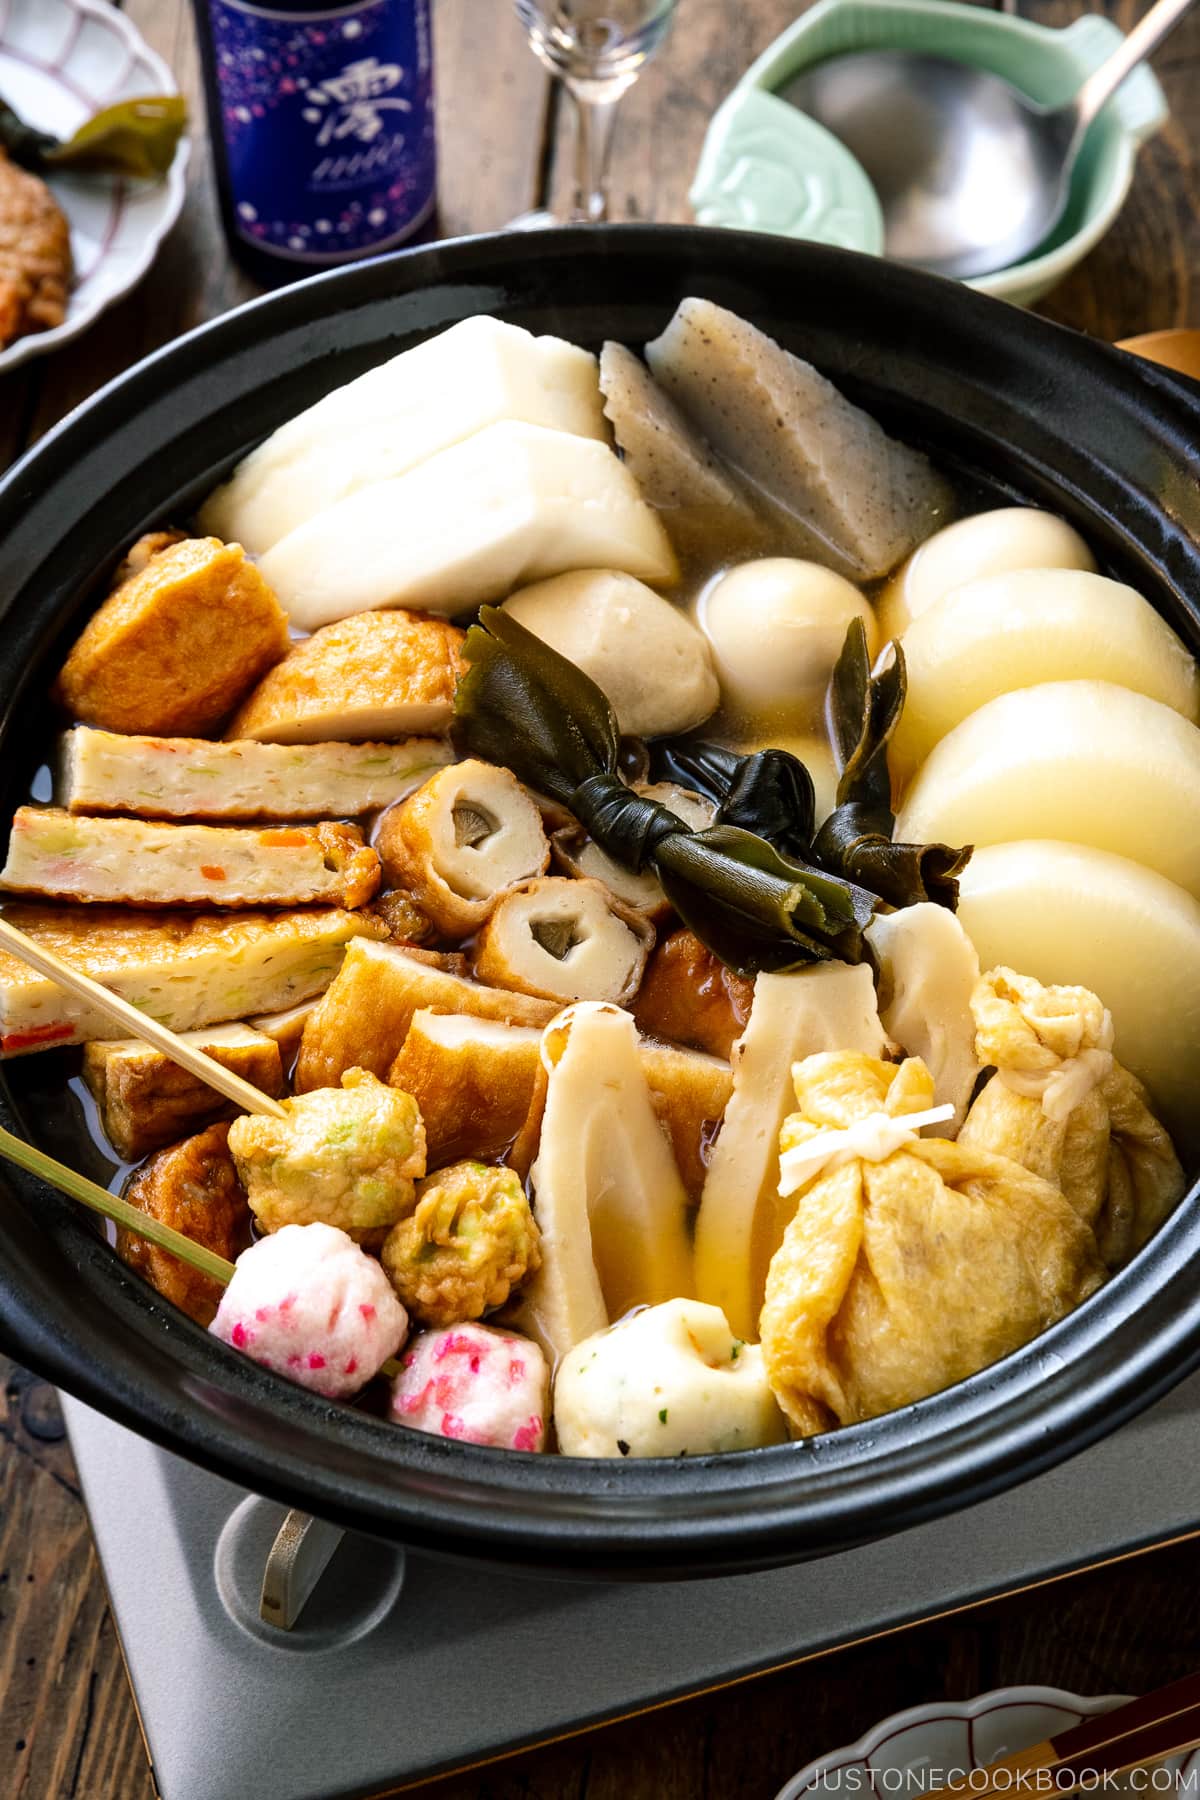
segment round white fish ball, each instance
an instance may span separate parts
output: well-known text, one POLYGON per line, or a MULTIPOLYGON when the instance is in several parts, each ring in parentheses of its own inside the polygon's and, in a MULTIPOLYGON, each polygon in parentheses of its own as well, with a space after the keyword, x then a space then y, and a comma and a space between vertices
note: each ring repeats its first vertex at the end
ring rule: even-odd
POLYGON ((328 1398, 344 1398, 360 1390, 401 1347, 408 1332, 408 1317, 378 1261, 366 1254, 344 1231, 323 1223, 290 1224, 257 1242, 239 1256, 210 1329, 214 1335, 262 1365, 328 1398))
POLYGON ((879 624, 884 640, 902 636, 908 625, 948 592, 984 576, 1026 569, 1071 569, 1093 572, 1097 566, 1086 543, 1075 529, 1058 516, 1034 507, 1000 508, 967 517, 940 530, 919 546, 891 579, 879 602, 879 624))
POLYGON ((519 1334, 471 1323, 422 1332, 407 1347, 393 1385, 391 1413, 394 1421, 431 1434, 480 1445, 534 1452, 544 1449, 550 1375, 545 1356, 539 1345, 519 1334))
POLYGON ((843 577, 817 563, 795 558, 764 558, 738 565, 717 579, 701 602, 700 621, 710 643, 719 679, 727 693, 765 706, 821 696, 844 642, 848 626, 856 618, 863 620, 870 652, 874 656, 878 632, 872 609, 857 588, 843 577))
POLYGON ((577 1344, 560 1363, 555 1385, 554 1418, 561 1452, 568 1455, 598 1457, 699 1455, 748 1449, 786 1441, 787 1428, 767 1381, 760 1347, 735 1339, 721 1308, 682 1297, 644 1309, 577 1344))

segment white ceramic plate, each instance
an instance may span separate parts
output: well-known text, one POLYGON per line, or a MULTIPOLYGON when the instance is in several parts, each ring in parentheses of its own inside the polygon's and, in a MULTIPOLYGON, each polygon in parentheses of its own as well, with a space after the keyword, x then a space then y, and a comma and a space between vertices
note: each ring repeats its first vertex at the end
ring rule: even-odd
MULTIPOLYGON (((939 1702, 916 1707, 882 1721, 855 1744, 845 1746, 805 1766, 779 1793, 776 1800, 799 1800, 799 1796, 830 1796, 832 1800, 887 1800, 888 1795, 906 1796, 940 1787, 1015 1750, 1027 1748, 1123 1703, 1126 1696, 1083 1697, 1052 1688, 1029 1686, 998 1689, 963 1703, 939 1702)), ((1200 1768, 1200 1750, 1165 1761, 1163 1768, 1181 1771, 1185 1779, 1172 1792, 1185 1794, 1195 1789, 1200 1768)), ((1154 1800, 1160 1789, 1147 1787, 1147 1800, 1154 1800)))
MULTIPOLYGON (((176 83, 167 65, 147 47, 131 23, 103 0, 0 0, 0 94, 32 126, 66 137, 99 108, 136 95, 176 92, 176 83)), ((184 137, 166 176, 158 182, 128 181, 117 177, 56 175, 48 182, 70 225, 76 277, 64 323, 54 329, 21 337, 0 354, 0 374, 32 357, 49 352, 87 329, 105 308, 130 291, 149 269, 158 248, 182 208, 189 145, 184 137)))

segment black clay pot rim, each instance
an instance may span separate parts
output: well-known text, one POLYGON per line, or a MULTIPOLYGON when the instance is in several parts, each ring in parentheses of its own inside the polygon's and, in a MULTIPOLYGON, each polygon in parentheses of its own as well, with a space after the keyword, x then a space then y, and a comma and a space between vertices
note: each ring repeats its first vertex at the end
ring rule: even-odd
MULTIPOLYGON (((1077 1451, 1151 1402, 1200 1363, 1200 1310, 1192 1260, 1200 1255, 1200 1218, 1195 1189, 1141 1257, 1070 1318, 991 1369, 914 1407, 808 1443, 735 1456, 664 1462, 590 1462, 489 1451, 430 1438, 324 1403, 225 1351, 126 1272, 70 1204, 25 1176, 0 1177, 0 1335, 16 1355, 86 1401, 241 1484, 378 1534, 437 1549, 599 1573, 715 1573, 843 1547, 983 1497, 1077 1451)), ((554 297, 533 294, 540 269, 585 282, 655 264, 655 287, 643 304, 666 311, 686 290, 794 283, 802 312, 804 285, 824 284, 870 321, 835 379, 883 384, 889 355, 922 356, 907 340, 936 325, 947 362, 920 364, 935 397, 896 388, 896 405, 915 431, 987 434, 992 416, 1029 429, 1011 485, 1039 495, 1054 489, 1086 511, 1099 481, 1108 510, 1090 525, 1118 560, 1127 551, 1155 569, 1162 607, 1198 637, 1200 500, 1190 516, 1169 490, 1158 500, 1080 450, 1040 419, 1079 387, 1115 419, 1137 416, 1158 471, 1172 472, 1200 433, 1200 403, 1167 378, 1111 349, 948 283, 851 254, 750 235, 643 225, 460 240, 323 275, 209 322, 127 372, 64 420, 0 482, 0 605, 11 650, 0 640, 0 729, 12 729, 39 655, 90 566, 70 572, 69 544, 41 551, 22 515, 58 494, 81 530, 107 502, 87 464, 114 439, 113 492, 169 447, 154 406, 198 380, 230 384, 236 360, 297 330, 311 331, 318 356, 354 353, 353 319, 394 300, 406 333, 452 321, 463 310, 503 310, 505 282, 527 283, 524 311, 554 312, 554 297), (935 396, 941 380, 986 415, 963 426, 935 396), (146 460, 134 469, 126 439, 143 411, 150 418, 146 460)), ((24 1122, 0 1069, 0 1118, 20 1131, 24 1122)), ((564 305, 587 310, 587 294, 564 305)))

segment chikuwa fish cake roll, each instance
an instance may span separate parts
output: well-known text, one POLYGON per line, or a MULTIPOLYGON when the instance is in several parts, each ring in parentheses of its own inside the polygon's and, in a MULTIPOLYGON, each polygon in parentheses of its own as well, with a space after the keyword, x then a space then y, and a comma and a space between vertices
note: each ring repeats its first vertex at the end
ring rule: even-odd
POLYGON ((565 1001, 590 1000, 627 1004, 638 990, 656 934, 645 917, 622 906, 601 882, 591 879, 548 878, 529 882, 502 897, 478 937, 474 969, 478 980, 498 988, 565 1001))
POLYGON ((538 808, 511 771, 470 758, 442 770, 382 819, 377 846, 389 884, 407 891, 441 932, 460 937, 476 931, 488 918, 501 896, 520 884, 545 873, 551 852, 538 808))

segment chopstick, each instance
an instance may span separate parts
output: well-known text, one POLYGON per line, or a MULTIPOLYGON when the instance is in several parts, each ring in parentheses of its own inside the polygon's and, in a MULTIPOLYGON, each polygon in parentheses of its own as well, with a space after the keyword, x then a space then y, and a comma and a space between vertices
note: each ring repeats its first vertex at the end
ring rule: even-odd
POLYGON ((96 1007, 132 1036, 140 1038, 207 1083, 246 1112, 286 1119, 285 1107, 199 1049, 188 1044, 170 1030, 36 942, 0 916, 0 945, 38 972, 96 1007))
POLYGON ((926 1796, 924 1800, 956 1800, 959 1795, 981 1800, 992 1794, 1009 1794, 1023 1786, 1031 1793, 1065 1795, 1095 1777, 1116 1774, 1134 1767, 1155 1762, 1200 1745, 1200 1676, 1198 1672, 1021 1751, 1013 1752, 955 1782, 926 1796))
MULTIPOLYGON (((176 1256, 180 1260, 225 1287, 234 1275, 234 1264, 104 1188, 0 1127, 0 1156, 50 1184, 93 1211, 176 1256)), ((391 1377, 399 1373, 399 1362, 391 1357, 383 1365, 380 1372, 391 1377)))

